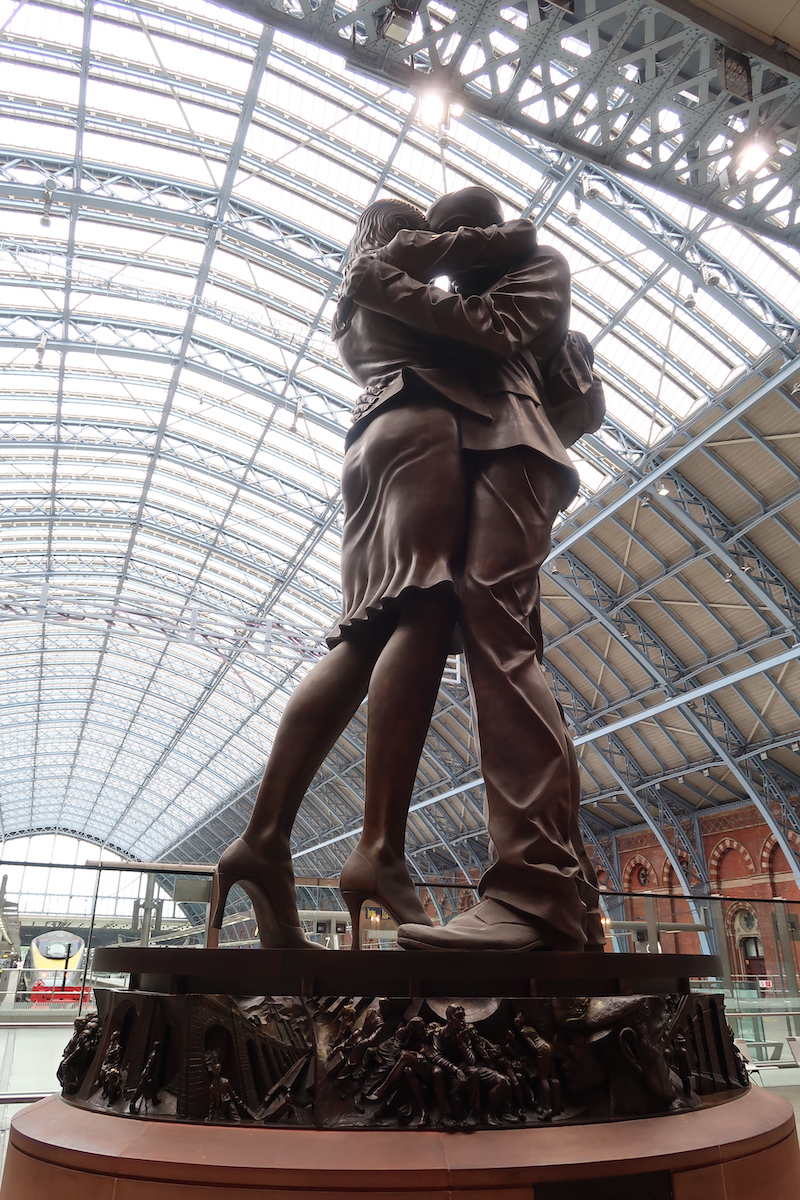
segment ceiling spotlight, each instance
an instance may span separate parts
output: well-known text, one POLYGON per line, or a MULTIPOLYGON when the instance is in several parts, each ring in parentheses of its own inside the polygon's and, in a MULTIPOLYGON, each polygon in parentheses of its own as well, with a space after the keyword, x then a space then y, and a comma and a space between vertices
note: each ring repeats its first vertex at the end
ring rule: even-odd
POLYGON ((750 60, 747 55, 737 52, 723 45, 717 45, 716 53, 719 87, 740 100, 753 101, 752 78, 750 60))
POLYGON ((405 44, 409 36, 419 7, 420 0, 391 0, 387 6, 376 11, 375 17, 376 31, 378 36, 394 42, 399 45, 405 44))
POLYGON ((693 310, 696 308, 697 298, 697 289, 693 288, 689 296, 684 300, 684 307, 688 310, 693 310))
POLYGON ((739 170, 744 174, 754 174, 769 161, 771 154, 770 148, 762 142, 754 139, 741 153, 739 157, 739 170))
POLYGON ((800 381, 799 381, 792 384, 790 388, 790 395, 795 399, 800 399, 800 381))
POLYGON ((670 495, 668 486, 664 482, 657 488, 659 496, 666 496, 670 495))
POLYGON ((419 115, 422 122, 429 127, 441 127, 446 125, 447 102, 446 97, 442 92, 431 89, 424 89, 419 96, 419 115))
POLYGON ((580 218, 578 212, 574 211, 567 216, 566 222, 569 226, 574 227, 578 226, 580 223, 580 218))
POLYGON ((710 265, 705 263, 701 265, 701 274, 704 284, 708 287, 715 287, 720 285, 722 281, 722 277, 719 271, 710 265))

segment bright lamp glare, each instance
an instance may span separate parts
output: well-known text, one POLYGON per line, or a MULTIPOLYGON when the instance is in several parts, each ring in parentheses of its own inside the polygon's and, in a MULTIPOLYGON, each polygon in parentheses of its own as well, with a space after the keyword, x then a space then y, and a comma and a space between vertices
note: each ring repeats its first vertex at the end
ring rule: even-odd
POLYGON ((756 172, 766 163, 770 156, 770 149, 761 142, 752 142, 742 153, 739 162, 740 170, 747 172, 756 172))
POLYGON ((445 98, 441 93, 433 91, 421 93, 419 104, 419 115, 421 120, 425 125, 437 127, 443 122, 445 111, 445 98))

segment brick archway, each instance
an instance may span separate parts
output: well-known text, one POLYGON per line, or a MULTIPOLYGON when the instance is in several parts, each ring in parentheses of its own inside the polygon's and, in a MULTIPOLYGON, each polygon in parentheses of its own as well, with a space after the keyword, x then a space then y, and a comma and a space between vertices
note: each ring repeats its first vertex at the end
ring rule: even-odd
MULTIPOLYGON (((773 852, 777 845, 777 840, 774 834, 770 833, 763 845, 760 857, 760 874, 769 874, 771 865, 771 860, 773 852)), ((800 837, 792 831, 788 831, 788 839, 800 858, 800 837)))
POLYGON ((736 839, 725 837, 715 846, 709 858, 708 870, 711 889, 718 892, 722 891, 720 876, 720 865, 724 855, 730 851, 736 851, 741 855, 748 875, 756 875, 756 867, 751 855, 744 845, 736 839))
POLYGON ((642 867, 648 870, 652 882, 645 886, 657 886, 658 880, 658 875, 651 861, 641 854, 637 853, 627 863, 624 870, 622 885, 622 890, 625 892, 636 890, 630 887, 632 877, 635 870, 642 867))
MULTIPOLYGON (((680 882, 676 874, 673 865, 667 857, 663 865, 661 873, 661 886, 668 891, 672 885, 671 881, 680 888, 680 882)), ((692 868, 687 856, 682 852, 678 854, 678 858, 688 879, 691 880, 692 872, 692 868)))

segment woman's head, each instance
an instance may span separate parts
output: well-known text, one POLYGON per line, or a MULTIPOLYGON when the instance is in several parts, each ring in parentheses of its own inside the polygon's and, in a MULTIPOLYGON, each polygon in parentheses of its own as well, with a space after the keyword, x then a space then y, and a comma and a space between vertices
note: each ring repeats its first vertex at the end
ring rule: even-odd
MULTIPOLYGON (((429 225, 423 213, 407 202, 395 199, 383 199, 368 205, 359 217, 348 255, 348 263, 360 255, 387 245, 400 230, 428 229, 429 225)), ((339 301, 332 322, 332 339, 337 341, 349 328, 355 306, 353 299, 347 296, 339 301)))
POLYGON ((402 229, 429 229, 428 223, 422 212, 407 202, 395 199, 381 199, 367 206, 359 217, 351 246, 349 257, 353 258, 362 253, 385 246, 402 229))

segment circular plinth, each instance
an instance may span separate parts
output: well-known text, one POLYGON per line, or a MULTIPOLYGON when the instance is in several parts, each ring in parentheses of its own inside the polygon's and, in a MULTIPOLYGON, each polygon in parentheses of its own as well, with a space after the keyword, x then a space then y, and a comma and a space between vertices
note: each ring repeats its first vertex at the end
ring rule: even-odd
POLYGON ((306 1129, 167 1125, 83 1111, 50 1096, 14 1117, 0 1200, 38 1200, 51 1194, 66 1200, 188 1200, 343 1200, 490 1200, 530 1200, 533 1189, 556 1200, 595 1194, 605 1196, 612 1180, 620 1180, 613 1194, 633 1195, 671 1193, 675 1200, 756 1200, 768 1179, 770 1200, 800 1199, 800 1157, 793 1113, 787 1102, 756 1088, 735 1101, 692 1113, 606 1124, 448 1134, 420 1131, 331 1132, 306 1129), (647 1175, 647 1188, 635 1186, 640 1175, 647 1175))

